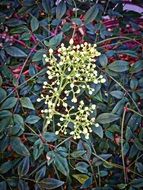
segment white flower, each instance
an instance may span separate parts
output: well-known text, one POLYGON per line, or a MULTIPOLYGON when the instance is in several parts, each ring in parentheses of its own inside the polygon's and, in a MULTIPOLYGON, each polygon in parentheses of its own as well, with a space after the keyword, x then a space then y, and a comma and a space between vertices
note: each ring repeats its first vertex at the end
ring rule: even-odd
POLYGON ((74 86, 73 82, 72 84, 71 82, 70 87, 73 88, 74 86))
POLYGON ((67 103, 64 102, 63 105, 63 107, 67 107, 67 103))
POLYGON ((91 107, 93 110, 96 109, 96 105, 94 103, 91 107))
POLYGON ((74 41, 72 37, 69 42, 70 45, 73 45, 74 41))
POLYGON ((100 126, 97 122, 95 125, 95 127, 99 127, 100 126))
POLYGON ((48 84, 47 81, 43 81, 45 82, 42 84, 47 85, 48 84))
POLYGON ((87 128, 84 128, 83 133, 85 134, 89 133, 88 132, 87 128))
POLYGON ((89 91, 89 93, 91 96, 93 92, 91 91, 89 91))
POLYGON ((70 71, 71 71, 71 68, 69 66, 67 70, 70 71))
POLYGON ((78 102, 77 101, 76 97, 74 97, 71 101, 74 103, 78 102))
POLYGON ((50 48, 49 50, 49 54, 52 54, 53 53, 53 49, 50 48))
POLYGON ((47 58, 45 58, 45 62, 48 62, 50 60, 47 58))
POLYGON ((38 97, 37 102, 41 102, 41 99, 39 98, 38 97))
POLYGON ((100 81, 101 83, 105 83, 106 81, 105 77, 104 79, 103 77, 100 81))
POLYGON ((48 56, 45 54, 43 54, 43 57, 46 58, 48 56))
POLYGON ((64 121, 64 118, 62 117, 61 116, 60 121, 64 121))
POLYGON ((58 135, 59 133, 59 131, 56 131, 55 134, 58 135))

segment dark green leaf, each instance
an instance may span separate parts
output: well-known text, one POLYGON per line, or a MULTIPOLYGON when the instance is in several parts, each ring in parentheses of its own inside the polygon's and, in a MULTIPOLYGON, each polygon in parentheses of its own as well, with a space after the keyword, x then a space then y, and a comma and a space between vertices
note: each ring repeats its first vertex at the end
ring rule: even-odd
POLYGON ((42 0, 42 5, 46 13, 49 14, 51 11, 51 0, 42 0))
POLYGON ((97 127, 95 126, 92 127, 93 132, 99 136, 101 138, 103 138, 103 128, 100 126, 97 127))
POLYGON ((0 87, 2 85, 3 81, 1 75, 0 78, 0 87))
POLYGON ((16 104, 17 100, 17 98, 13 97, 9 97, 11 98, 7 98, 3 103, 0 108, 3 109, 9 109, 13 108, 16 104))
POLYGON ((27 54, 22 50, 14 46, 8 46, 10 47, 6 47, 5 50, 7 53, 8 54, 13 57, 27 57, 27 54))
POLYGON ((56 133, 49 132, 45 132, 43 136, 45 137, 43 138, 47 141, 45 142, 53 142, 57 140, 57 135, 54 134, 56 133))
POLYGON ((32 32, 36 31, 39 27, 39 22, 37 18, 33 16, 32 15, 31 24, 30 22, 31 26, 32 32))
POLYGON ((143 178, 137 178, 139 179, 134 179, 131 183, 132 186, 136 188, 140 188, 143 187, 143 178))
POLYGON ((66 176, 70 175, 69 174, 69 168, 68 164, 67 159, 60 155, 61 154, 56 153, 55 156, 55 165, 58 170, 63 174, 66 176))
POLYGON ((41 49, 37 51, 34 55, 32 59, 33 62, 40 61, 42 60, 43 56, 43 54, 46 54, 46 50, 45 49, 41 49))
POLYGON ((142 69, 143 71, 143 61, 142 60, 138 60, 140 61, 135 62, 133 66, 131 68, 131 73, 136 73, 141 71, 142 69))
POLYGON ((38 182, 38 183, 42 189, 45 188, 43 189, 48 189, 49 190, 57 188, 63 185, 64 183, 65 182, 52 178, 46 178, 42 180, 38 182))
POLYGON ((84 20, 86 24, 87 24, 93 21, 96 17, 99 12, 99 10, 96 5, 93 5, 86 13, 84 17, 84 20))
POLYGON ((7 25, 11 27, 14 27, 26 24, 27 23, 19 19, 13 18, 10 19, 9 19, 4 23, 7 25))
POLYGON ((41 180, 43 177, 44 179, 44 177, 46 173, 46 166, 43 166, 40 170, 36 172, 35 179, 37 181, 41 180))
POLYGON ((110 69, 112 71, 119 72, 123 72, 129 70, 129 63, 126 61, 119 60, 115 61, 109 65, 108 64, 108 69, 110 69))
POLYGON ((1 181, 0 184, 0 189, 3 190, 7 190, 7 185, 5 181, 1 181))
POLYGON ((30 124, 34 124, 40 120, 41 118, 37 116, 33 115, 29 115, 26 119, 25 122, 30 124))
POLYGON ((18 154, 24 156, 29 156, 30 154, 27 148, 26 147, 21 141, 19 137, 12 137, 10 143, 14 151, 18 154))
POLYGON ((18 190, 30 190, 28 184, 29 183, 23 180, 19 180, 18 186, 18 190))
POLYGON ((86 151, 84 150, 78 150, 73 152, 72 151, 71 155, 73 158, 77 158, 80 157, 86 153, 86 151))
POLYGON ((56 10, 56 18, 61 19, 64 14, 65 14, 66 10, 66 3, 63 1, 62 1, 57 5, 56 10))
POLYGON ((115 114, 111 113, 102 113, 104 114, 100 114, 97 118, 96 121, 102 124, 105 124, 113 122, 119 119, 119 116, 115 114))
POLYGON ((1 164, 0 169, 0 173, 3 174, 7 173, 13 166, 12 161, 6 161, 8 162, 3 162, 5 163, 1 164))
POLYGON ((29 108, 30 109, 35 110, 35 109, 29 97, 23 97, 21 98, 20 99, 20 100, 22 107, 29 108))
POLYGON ((124 94, 122 91, 116 90, 115 91, 111 91, 110 94, 114 97, 118 99, 119 99, 123 98, 124 94))
POLYGON ((99 58, 99 63, 100 63, 102 67, 106 67, 108 63, 108 59, 106 55, 104 54, 102 54, 99 58))
POLYGON ((0 102, 4 101, 2 100, 6 98, 6 91, 4 89, 0 88, 0 102))
POLYGON ((88 169, 86 169, 90 166, 85 162, 78 162, 75 166, 76 170, 77 170, 82 173, 88 173, 88 169))
POLYGON ((18 168, 18 174, 19 176, 23 176, 27 174, 29 170, 29 157, 26 157, 19 163, 18 168))
POLYGON ((44 41, 45 45, 50 47, 51 48, 55 49, 61 42, 63 37, 63 35, 64 34, 60 33, 58 34, 49 40, 49 43, 48 41, 44 41))

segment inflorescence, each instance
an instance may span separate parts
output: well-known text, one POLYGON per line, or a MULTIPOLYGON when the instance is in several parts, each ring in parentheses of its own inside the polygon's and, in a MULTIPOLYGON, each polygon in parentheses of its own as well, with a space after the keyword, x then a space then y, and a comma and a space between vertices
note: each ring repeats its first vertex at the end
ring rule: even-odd
POLYGON ((83 133, 84 136, 85 134, 85 138, 88 139, 89 135, 92 131, 92 127, 93 125, 97 127, 100 125, 96 122, 94 114, 93 114, 96 109, 96 105, 94 104, 87 106, 80 96, 84 91, 87 91, 89 95, 93 94, 95 89, 93 88, 91 84, 105 83, 106 81, 104 77, 97 72, 95 62, 95 58, 101 54, 96 49, 96 44, 92 45, 86 42, 80 45, 74 45, 73 39, 71 39, 68 47, 65 47, 63 43, 58 50, 57 56, 54 55, 53 49, 49 49, 49 56, 44 54, 43 56, 48 65, 47 70, 48 79, 43 84, 43 89, 44 93, 36 100, 39 102, 43 100, 45 104, 45 108, 41 111, 44 115, 46 119, 46 123, 44 127, 44 131, 46 131, 48 126, 52 125, 52 121, 55 121, 57 131, 56 132, 57 136, 60 132, 61 133, 73 135, 74 139, 79 139, 83 133))

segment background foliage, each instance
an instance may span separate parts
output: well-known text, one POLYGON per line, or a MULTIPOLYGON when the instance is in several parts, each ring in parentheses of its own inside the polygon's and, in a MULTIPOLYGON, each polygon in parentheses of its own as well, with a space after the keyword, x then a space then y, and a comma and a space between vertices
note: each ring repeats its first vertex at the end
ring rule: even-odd
POLYGON ((101 190, 124 189, 134 190, 143 188, 143 165, 142 161, 143 153, 143 125, 142 121, 143 87, 143 49, 142 42, 143 30, 143 22, 140 14, 133 11, 127 11, 123 10, 123 3, 119 0, 113 0, 102 3, 99 1, 81 1, 67 0, 63 1, 45 0, 37 1, 31 0, 17 1, 1 0, 0 5, 0 114, 0 190, 17 189, 23 190, 34 189, 92 189, 101 190), (57 47, 62 43, 68 44, 68 41, 72 36, 76 45, 86 41, 97 44, 98 49, 102 54, 96 63, 99 71, 103 74, 107 81, 102 89, 100 85, 96 85, 94 95, 84 97, 97 105, 97 121, 101 126, 90 135, 90 140, 83 139, 76 141, 67 135, 56 136, 52 128, 49 128, 47 132, 42 133, 43 123, 43 119, 39 110, 43 107, 42 103, 37 103, 36 101, 42 90, 42 84, 46 77, 46 63, 42 59, 43 54, 47 53, 49 48, 53 48, 56 54, 57 47), (108 15, 110 18, 102 17, 108 15))

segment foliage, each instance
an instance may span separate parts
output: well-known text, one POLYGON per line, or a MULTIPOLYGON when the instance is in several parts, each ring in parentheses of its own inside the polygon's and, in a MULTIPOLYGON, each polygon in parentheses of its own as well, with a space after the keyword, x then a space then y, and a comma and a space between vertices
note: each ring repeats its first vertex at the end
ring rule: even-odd
MULTIPOLYGON (((46 0, 36 1, 31 0, 17 1, 4 0, 0 2, 0 42, 0 143, 0 189, 4 190, 13 189, 27 190, 30 189, 87 189, 94 190, 125 189, 134 190, 143 188, 143 165, 142 161, 143 141, 142 114, 143 110, 142 106, 143 100, 143 62, 142 58, 143 54, 143 49, 141 41, 143 35, 141 15, 133 11, 124 11, 122 2, 117 0, 112 0, 108 3, 104 4, 96 1, 67 0, 63 1, 46 0), (97 44, 96 50, 101 53, 93 62, 88 61, 92 68, 96 63, 96 69, 97 73, 105 78, 102 85, 94 83, 90 84, 93 94, 88 88, 80 91, 76 101, 72 101, 66 102, 65 107, 74 105, 76 107, 80 101, 84 101, 87 106, 96 107, 92 116, 95 120, 95 125, 87 138, 82 134, 79 139, 74 139, 70 133, 74 126, 69 126, 70 132, 63 134, 64 133, 55 134, 59 129, 56 118, 51 120, 47 125, 47 121, 41 112, 47 108, 43 101, 36 102, 38 98, 47 93, 43 87, 43 82, 47 87, 48 78, 46 73, 49 68, 49 58, 51 54, 57 59, 55 63, 59 64, 58 50, 63 42, 65 50, 68 46, 71 38, 75 46, 80 48, 80 44, 97 44), (109 19, 103 16, 109 15, 109 19), (46 57, 42 56, 46 53, 46 57)), ((74 94, 71 82, 68 90, 74 94)), ((64 113, 62 105, 59 109, 60 113, 64 113)), ((80 67, 84 66, 76 62, 80 67)), ((86 74, 83 71, 85 79, 86 74)))

